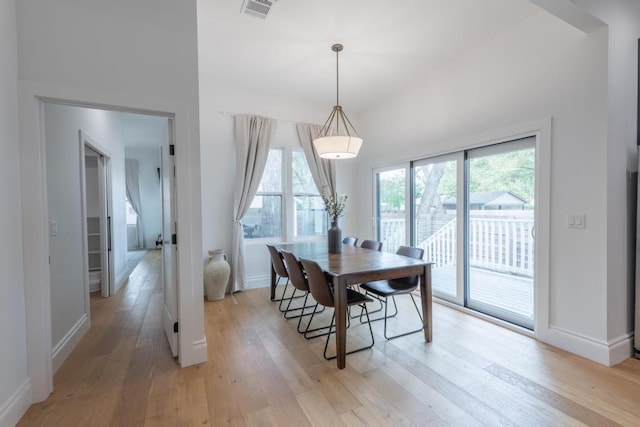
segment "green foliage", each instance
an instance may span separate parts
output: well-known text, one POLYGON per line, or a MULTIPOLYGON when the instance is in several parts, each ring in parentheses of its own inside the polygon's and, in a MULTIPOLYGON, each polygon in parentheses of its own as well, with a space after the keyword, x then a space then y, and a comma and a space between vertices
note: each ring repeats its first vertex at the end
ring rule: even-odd
POLYGON ((535 177, 535 152, 533 148, 484 157, 475 158, 470 161, 470 192, 509 191, 531 203, 534 201, 535 177))
MULTIPOLYGON (((470 192, 510 191, 516 195, 524 199, 530 204, 534 202, 535 178, 535 149, 525 149, 476 158, 470 160, 470 192)), ((457 195, 457 174, 455 161, 443 162, 444 172, 441 178, 431 176, 433 165, 427 165, 416 168, 414 198, 419 201, 424 195, 425 188, 434 184, 433 179, 439 179, 437 185, 437 194, 442 200, 457 195)), ((379 173, 380 205, 383 210, 403 210, 405 206, 405 176, 404 169, 390 171, 379 173)))
POLYGON ((405 175, 404 170, 396 170, 385 172, 379 174, 380 201, 385 210, 400 210, 404 209, 405 203, 405 175))

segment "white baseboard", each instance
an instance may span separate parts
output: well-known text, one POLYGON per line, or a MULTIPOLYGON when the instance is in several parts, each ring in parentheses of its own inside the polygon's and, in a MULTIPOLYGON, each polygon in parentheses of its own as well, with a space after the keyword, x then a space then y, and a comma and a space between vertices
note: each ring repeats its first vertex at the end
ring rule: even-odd
POLYGON ((244 289, 254 289, 268 287, 270 286, 271 276, 269 275, 265 275, 261 276, 255 276, 247 279, 247 287, 244 289))
POLYGON ((116 294, 122 286, 128 281, 129 275, 132 272, 127 268, 125 268, 116 278, 116 280, 114 285, 115 289, 114 289, 116 294))
POLYGON ((179 357, 180 366, 185 367, 197 364, 207 362, 207 341, 205 336, 202 339, 194 341, 187 355, 183 350, 179 357))
POLYGON ((5 402, 0 405, 0 426, 15 426, 27 410, 31 404, 32 394, 31 380, 27 378, 11 397, 5 402))
POLYGON ((627 335, 620 337, 616 340, 610 341, 609 346, 610 349, 609 354, 609 362, 608 366, 612 366, 622 362, 628 358, 633 356, 634 348, 634 334, 627 334, 627 335))
POLYGON ((544 331, 537 331, 537 337, 542 341, 570 352, 589 359, 606 366, 612 366, 623 361, 633 355, 633 335, 629 334, 607 342, 601 341, 585 336, 555 326, 551 326, 544 331))
POLYGON ((90 328, 90 322, 89 317, 85 314, 83 314, 73 327, 66 334, 59 343, 55 345, 52 351, 52 366, 53 374, 55 374, 59 368, 79 342, 80 340, 90 328))

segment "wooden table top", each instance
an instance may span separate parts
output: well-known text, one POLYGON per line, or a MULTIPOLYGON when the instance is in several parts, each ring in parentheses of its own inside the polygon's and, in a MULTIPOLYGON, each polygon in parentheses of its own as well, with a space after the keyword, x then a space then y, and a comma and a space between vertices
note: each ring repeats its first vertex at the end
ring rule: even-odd
MULTIPOLYGON (((336 254, 327 252, 327 243, 323 241, 311 242, 274 245, 281 249, 293 253, 299 258, 309 259, 317 262, 324 271, 333 276, 349 276, 365 274, 369 276, 377 271, 385 271, 385 278, 389 278, 390 271, 398 270, 398 277, 406 276, 408 272, 416 271, 412 274, 419 274, 422 269, 429 262, 399 255, 361 248, 356 246, 343 244, 341 253, 336 254)), ((375 280, 375 276, 368 279, 375 280)))

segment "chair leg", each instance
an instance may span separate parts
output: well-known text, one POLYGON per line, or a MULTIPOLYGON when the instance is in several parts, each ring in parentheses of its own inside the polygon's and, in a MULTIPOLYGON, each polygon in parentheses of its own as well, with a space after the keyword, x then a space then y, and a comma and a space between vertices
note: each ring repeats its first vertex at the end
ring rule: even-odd
MULTIPOLYGON (((323 357, 327 360, 331 360, 335 359, 338 355, 331 356, 327 356, 327 352, 330 336, 333 332, 333 325, 335 318, 335 309, 331 321, 330 326, 330 330, 328 334, 326 339, 323 353, 323 357)), ((369 345, 352 350, 345 353, 347 355, 351 354, 372 348, 374 346, 375 340, 370 322, 367 322, 370 332, 371 340, 371 344, 369 345)), ((369 314, 365 303, 361 304, 363 305, 359 305, 365 313, 368 320, 369 318, 369 314)))
MULTIPOLYGON (((382 320, 386 320, 388 318, 396 317, 398 313, 397 307, 394 299, 394 313, 390 315, 387 314, 386 306, 389 298, 383 298, 371 293, 367 295, 377 300, 381 303, 381 307, 369 313, 370 314, 380 312, 384 307, 385 311, 385 316, 372 319, 371 322, 382 320)), ((360 323, 364 323, 361 315, 360 317, 360 323)))
MULTIPOLYGON (((302 317, 312 315, 309 312, 305 313, 305 310, 310 309, 315 307, 315 304, 307 305, 307 303, 309 292, 304 292, 303 290, 304 294, 300 296, 294 296, 298 289, 294 289, 292 296, 289 300, 287 307, 284 311, 284 318, 287 319, 301 318, 302 317), (291 303, 293 299, 295 299, 304 296, 303 306, 299 307, 291 308, 291 303), (299 314, 287 315, 293 312, 299 314)), ((321 312, 324 310, 324 306, 323 309, 321 312)))
MULTIPOLYGON (((323 312, 325 309, 324 305, 321 311, 317 311, 318 304, 316 303, 314 310, 304 331, 297 330, 299 333, 303 333, 303 337, 306 339, 311 339, 330 334, 330 327, 326 326, 314 328, 310 329, 315 314, 323 312), (309 335, 308 333, 321 331, 329 328, 329 332, 321 333, 313 335, 309 335)), ((300 318, 298 327, 300 326, 300 322, 302 318, 300 318)))
POLYGON ((284 303, 294 298, 301 298, 305 296, 303 295, 299 295, 294 297, 295 292, 295 288, 291 295, 288 298, 286 295, 289 283, 289 279, 286 280, 284 291, 283 289, 282 297, 278 299, 274 299, 273 301, 279 301, 279 307, 278 307, 280 312, 284 313, 286 310, 283 306, 284 303))
MULTIPOLYGON (((370 314, 376 313, 382 311, 383 307, 383 300, 379 297, 378 296, 367 291, 365 291, 365 295, 371 297, 375 299, 379 302, 380 306, 376 309, 372 311, 369 311, 369 315, 370 314)), ((362 316, 363 312, 361 309, 360 315, 351 317, 354 318, 358 317, 361 323, 362 323, 362 316)), ((377 319, 373 319, 376 320, 380 320, 381 318, 377 319)))
MULTIPOLYGON (((424 328, 424 321, 422 315, 413 297, 410 293, 409 296, 417 312, 421 322, 421 327, 415 330, 410 331, 399 334, 389 337, 387 334, 387 319, 385 315, 384 327, 384 335, 387 340, 389 340, 404 336, 418 332, 422 331, 424 328)), ((392 296, 393 302, 396 309, 397 314, 397 308, 394 295, 392 296)), ((386 316, 386 305, 385 307, 385 314, 386 316)))

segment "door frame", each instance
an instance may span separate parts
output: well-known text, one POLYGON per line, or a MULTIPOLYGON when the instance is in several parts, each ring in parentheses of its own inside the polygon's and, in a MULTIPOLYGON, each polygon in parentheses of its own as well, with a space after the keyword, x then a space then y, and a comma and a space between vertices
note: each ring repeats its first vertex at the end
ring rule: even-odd
MULTIPOLYGON (((412 212, 412 207, 410 202, 411 198, 412 181, 411 172, 411 161, 405 161, 372 168, 373 183, 372 188, 372 234, 376 240, 382 241, 380 237, 380 224, 379 199, 379 181, 378 176, 381 173, 404 169, 405 173, 405 213, 404 217, 405 223, 405 244, 411 241, 411 227, 408 226, 410 222, 412 212)), ((391 249, 391 253, 396 251, 393 249, 383 246, 383 251, 387 251, 391 249)))
MULTIPOLYGON (((372 218, 375 218, 376 200, 376 172, 388 168, 392 168, 405 162, 467 150, 533 136, 536 140, 535 160, 537 169, 535 178, 536 206, 535 216, 536 236, 534 274, 535 278, 534 301, 534 311, 535 315, 533 332, 524 329, 490 317, 444 300, 438 300, 448 306, 519 332, 536 337, 545 342, 554 344, 567 337, 550 323, 550 235, 551 165, 553 118, 549 116, 477 133, 458 136, 453 140, 438 141, 437 148, 432 151, 425 151, 423 147, 413 153, 405 154, 401 161, 392 161, 370 165, 371 181, 371 205, 372 218)), ((371 227, 375 231, 375 222, 371 227)))
POLYGON ((184 141, 176 166, 178 197, 177 204, 181 207, 178 226, 180 230, 181 252, 178 281, 180 323, 180 366, 187 366, 207 361, 207 342, 204 329, 204 295, 202 283, 202 263, 204 259, 202 240, 201 207, 200 159, 197 106, 173 97, 146 97, 142 95, 97 90, 88 92, 84 89, 23 80, 19 82, 20 146, 23 246, 24 252, 29 254, 29 265, 24 267, 27 359, 33 402, 45 400, 53 389, 51 330, 51 300, 47 243, 48 226, 44 129, 44 103, 48 102, 81 107, 114 110, 142 114, 151 114, 174 117, 176 141, 184 141))
MULTIPOLYGON (((112 247, 113 243, 112 239, 111 220, 113 216, 112 208, 111 155, 110 151, 97 142, 80 128, 79 132, 80 154, 81 165, 83 166, 87 147, 96 152, 105 161, 103 166, 98 160, 99 199, 101 246, 101 297, 108 297, 115 294, 115 282, 114 263, 112 247)), ((85 169, 82 168, 81 196, 83 201, 81 205, 82 217, 86 219, 86 182, 85 169)), ((87 305, 89 302, 89 284, 87 247, 83 251, 83 264, 85 272, 85 282, 87 305)), ((82 224, 83 244, 86 245, 88 232, 85 220, 82 224)), ((87 306, 87 314, 90 311, 87 306)))

